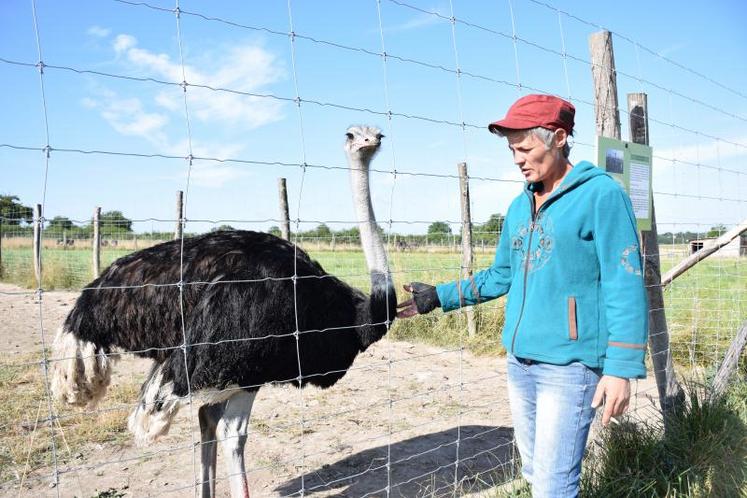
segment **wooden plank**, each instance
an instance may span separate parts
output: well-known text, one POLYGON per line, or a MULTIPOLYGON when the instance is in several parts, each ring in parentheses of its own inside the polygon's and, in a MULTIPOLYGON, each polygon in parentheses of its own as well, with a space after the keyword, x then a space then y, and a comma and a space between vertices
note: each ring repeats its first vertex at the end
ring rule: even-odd
POLYGON ((732 229, 718 237, 714 242, 692 254, 683 260, 665 274, 661 280, 661 285, 665 286, 694 266, 698 263, 717 251, 745 232, 747 232, 747 218, 738 225, 732 229))
POLYGON ((747 320, 742 325, 735 338, 732 342, 725 356, 724 360, 718 370, 714 378, 713 385, 713 391, 716 396, 720 396, 724 394, 730 378, 737 368, 740 357, 747 344, 747 320))

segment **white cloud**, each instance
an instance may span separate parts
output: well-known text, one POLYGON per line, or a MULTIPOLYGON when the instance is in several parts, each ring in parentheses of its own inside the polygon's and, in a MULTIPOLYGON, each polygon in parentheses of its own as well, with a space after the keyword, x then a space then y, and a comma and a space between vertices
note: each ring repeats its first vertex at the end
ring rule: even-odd
POLYGON ((182 109, 183 105, 183 99, 181 99, 172 92, 168 92, 162 91, 157 94, 154 98, 155 103, 159 106, 173 112, 182 109))
POLYGON ((100 38, 105 38, 111 33, 111 29, 101 27, 96 25, 94 25, 88 28, 87 33, 92 36, 100 38))
MULTIPOLYGON (((127 34, 119 34, 113 44, 114 50, 131 64, 148 74, 172 82, 181 82, 186 77, 189 84, 218 89, 227 89, 250 93, 262 93, 265 87, 284 78, 286 74, 282 63, 271 53, 256 45, 235 46, 216 57, 194 57, 206 61, 200 68, 172 61, 168 54, 153 52, 137 46, 137 39, 127 34)), ((196 118, 205 122, 218 122, 233 125, 242 125, 249 130, 281 119, 283 103, 271 99, 212 90, 191 85, 186 92, 190 109, 196 118)), ((175 111, 181 108, 181 104, 177 98, 161 90, 153 98, 155 103, 166 110, 175 111)))
POLYGON ((167 116, 163 114, 147 112, 138 98, 130 98, 122 99, 109 97, 102 104, 90 99, 83 104, 89 107, 99 108, 102 116, 117 132, 129 136, 139 136, 156 143, 164 138, 163 129, 169 120, 167 116))
MULTIPOLYGON (((190 179, 191 184, 202 187, 215 188, 221 187, 228 183, 247 176, 251 173, 246 167, 242 167, 232 163, 225 163, 196 159, 193 163, 190 179)), ((244 144, 212 143, 197 141, 192 141, 192 155, 196 157, 202 157, 216 159, 234 159, 239 157, 244 148, 244 144)), ((186 157, 189 153, 189 142, 185 139, 169 144, 162 144, 163 151, 169 155, 186 157)))
POLYGON ((124 52, 132 47, 136 45, 137 41, 133 36, 123 34, 119 34, 114 40, 113 47, 118 54, 124 52))
MULTIPOLYGON (((127 34, 120 34, 112 39, 112 48, 117 56, 115 64, 126 64, 128 74, 132 74, 134 69, 144 75, 172 82, 182 82, 184 72, 190 84, 222 88, 255 93, 268 92, 267 86, 286 77, 284 66, 275 55, 257 45, 240 45, 224 51, 217 57, 212 54, 195 54, 192 60, 200 61, 199 66, 188 65, 184 67, 167 54, 155 52, 139 47, 137 38, 127 34)), ((176 156, 188 156, 190 148, 183 132, 178 137, 170 136, 168 123, 184 121, 184 97, 172 87, 129 86, 129 95, 108 88, 96 87, 94 95, 81 99, 80 103, 83 108, 94 110, 119 134, 132 137, 139 137, 151 144, 158 152, 176 156)), ((188 103, 191 117, 211 124, 215 137, 231 136, 282 119, 283 104, 277 101, 189 86, 187 92, 188 103), (222 126, 230 128, 230 133, 222 133, 222 126)), ((193 164, 191 181, 194 185, 215 188, 250 174, 249 170, 235 164, 196 160, 193 164)), ((223 159, 238 159, 245 147, 244 143, 233 143, 222 138, 197 137, 192 140, 192 154, 196 157, 223 159)))
MULTIPOLYGON (((747 148, 735 146, 727 142, 721 141, 711 140, 698 144, 661 149, 654 149, 654 155, 662 165, 671 164, 672 159, 679 161, 697 164, 698 163, 713 166, 718 166, 719 162, 743 156, 747 156, 747 148)), ((730 142, 741 144, 747 144, 747 136, 729 139, 730 142)))

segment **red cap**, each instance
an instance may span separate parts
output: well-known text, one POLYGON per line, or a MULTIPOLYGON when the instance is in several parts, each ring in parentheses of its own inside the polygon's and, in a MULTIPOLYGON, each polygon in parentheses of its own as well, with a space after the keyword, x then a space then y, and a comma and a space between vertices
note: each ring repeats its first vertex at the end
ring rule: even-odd
POLYGON ((532 94, 523 97, 516 101, 509 109, 504 119, 491 123, 488 127, 492 133, 506 129, 511 130, 519 130, 540 127, 554 131, 559 128, 564 129, 570 136, 574 126, 575 107, 570 103, 558 97, 539 94, 532 94))

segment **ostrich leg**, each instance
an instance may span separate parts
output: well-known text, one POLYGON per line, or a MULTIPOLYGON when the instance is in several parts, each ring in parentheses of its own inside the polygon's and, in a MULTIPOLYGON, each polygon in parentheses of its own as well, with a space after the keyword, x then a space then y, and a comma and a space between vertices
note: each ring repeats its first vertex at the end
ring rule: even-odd
POLYGON ((201 498, 213 498, 215 495, 215 484, 217 452, 216 429, 218 423, 225 410, 225 402, 213 405, 205 405, 201 406, 198 413, 201 435, 201 498))
POLYGON ((249 498, 249 494, 244 462, 244 447, 247 439, 248 423, 252 407, 257 391, 248 392, 241 390, 223 403, 223 413, 217 425, 217 430, 222 443, 225 458, 228 462, 228 473, 232 498, 249 498))

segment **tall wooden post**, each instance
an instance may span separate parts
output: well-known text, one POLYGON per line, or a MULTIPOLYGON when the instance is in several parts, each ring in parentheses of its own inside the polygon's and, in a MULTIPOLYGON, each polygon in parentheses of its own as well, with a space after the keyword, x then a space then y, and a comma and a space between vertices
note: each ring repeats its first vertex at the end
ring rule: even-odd
MULTIPOLYGON (((462 252, 461 279, 472 277, 473 259, 472 232, 468 176, 467 171, 467 164, 463 162, 458 164, 458 170, 460 181, 461 205, 462 227, 462 252)), ((472 307, 467 307, 465 311, 467 322, 468 333, 469 337, 474 337, 476 333, 476 324, 472 307)))
POLYGON ((279 178, 278 181, 281 224, 281 237, 287 240, 290 240, 290 224, 286 180, 285 178, 279 178))
POLYGON ((93 255, 93 277, 96 278, 100 275, 100 254, 101 244, 100 223, 101 207, 96 207, 94 211, 93 220, 93 237, 92 241, 93 255))
POLYGON ((183 206, 183 191, 179 190, 176 193, 176 220, 174 236, 174 240, 180 240, 183 236, 183 213, 184 215, 183 206))
MULTIPOLYGON (((666 318, 661 280, 660 257, 654 203, 652 198, 651 209, 651 230, 642 232, 642 246, 644 269, 644 278, 649 306, 649 321, 648 334, 649 348, 658 390, 660 406, 665 416, 682 403, 684 395, 675 375, 666 318)), ((649 144, 647 97, 646 93, 632 93, 627 95, 631 141, 645 145, 649 144)))
POLYGON ((41 274, 42 270, 41 253, 41 249, 42 217, 42 208, 41 204, 36 204, 34 211, 33 240, 33 247, 34 269, 36 279, 39 287, 41 287, 41 274))
POLYGON ((614 58, 611 33, 605 30, 591 34, 589 40, 589 45, 591 56, 591 63, 595 92, 596 128, 597 135, 611 138, 620 139, 621 135, 614 58))

